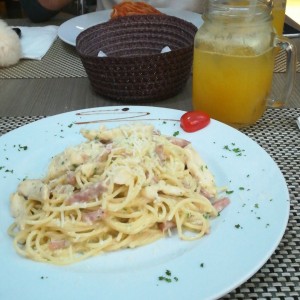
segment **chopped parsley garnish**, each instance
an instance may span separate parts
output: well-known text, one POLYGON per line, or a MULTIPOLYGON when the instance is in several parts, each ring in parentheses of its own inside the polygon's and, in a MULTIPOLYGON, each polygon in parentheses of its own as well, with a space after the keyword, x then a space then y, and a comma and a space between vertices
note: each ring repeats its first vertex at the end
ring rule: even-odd
POLYGON ((209 213, 204 213, 203 216, 205 219, 209 219, 210 216, 209 213))
POLYGON ((191 218, 192 215, 191 212, 186 212, 186 216, 187 218, 191 218))
POLYGON ((161 281, 164 281, 169 283, 173 280, 172 279, 164 276, 159 276, 159 278, 157 278, 161 281))
POLYGON ((179 131, 177 131, 173 133, 174 138, 175 137, 179 135, 179 131))
POLYGON ((173 280, 177 282, 179 280, 178 277, 174 276, 173 278, 172 275, 172 274, 170 270, 166 270, 165 273, 165 275, 159 276, 158 279, 160 281, 164 281, 168 283, 171 283, 173 280))
POLYGON ((204 169, 208 169, 208 166, 206 165, 201 165, 200 169, 202 170, 200 171, 204 171, 204 169))
POLYGON ((231 194, 235 191, 230 190, 232 191, 227 191, 224 193, 228 194, 231 194))
MULTIPOLYGON (((228 151, 233 152, 237 155, 235 156, 242 156, 242 153, 246 150, 241 149, 237 147, 232 148, 227 145, 226 145, 222 148, 228 151)), ((235 144, 233 143, 230 144, 233 146, 235 146, 235 144)))
POLYGON ((25 152, 28 148, 28 146, 23 146, 19 144, 18 147, 18 151, 24 150, 25 152))

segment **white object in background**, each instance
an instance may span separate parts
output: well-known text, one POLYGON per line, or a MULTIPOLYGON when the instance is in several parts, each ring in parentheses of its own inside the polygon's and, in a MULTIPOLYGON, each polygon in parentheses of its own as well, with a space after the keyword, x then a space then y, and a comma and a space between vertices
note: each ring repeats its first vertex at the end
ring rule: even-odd
POLYGON ((298 0, 287 0, 285 16, 285 22, 289 25, 293 27, 298 30, 300 30, 300 1, 298 0))
MULTIPOLYGON (((172 50, 167 46, 166 46, 161 50, 161 54, 162 53, 170 52, 172 50)), ((107 55, 101 50, 99 51, 97 56, 100 57, 107 57, 107 55)))
POLYGON ((296 121, 297 124, 300 130, 300 117, 298 117, 296 121))
POLYGON ((19 60, 21 56, 21 46, 19 38, 17 34, 13 31, 11 27, 8 26, 6 22, 0 19, 0 68, 5 67, 16 64, 19 60))
POLYGON ((167 46, 166 46, 161 50, 161 54, 162 53, 170 52, 172 50, 167 46))
POLYGON ((27 59, 32 59, 41 60, 47 52, 57 37, 58 26, 50 25, 49 26, 39 27, 17 27, 21 29, 21 38, 20 38, 22 50, 22 58, 27 59))
POLYGON ((107 57, 107 56, 104 52, 100 50, 98 54, 98 57, 107 57))

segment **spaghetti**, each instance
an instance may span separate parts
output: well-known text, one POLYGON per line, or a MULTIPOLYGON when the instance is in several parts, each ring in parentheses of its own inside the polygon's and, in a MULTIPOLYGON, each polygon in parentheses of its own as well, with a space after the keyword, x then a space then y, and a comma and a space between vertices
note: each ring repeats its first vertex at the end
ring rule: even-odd
POLYGON ((119 4, 115 5, 111 14, 111 19, 114 19, 120 17, 134 15, 158 14, 162 14, 161 12, 152 6, 144 2, 123 1, 119 4))
POLYGON ((81 132, 87 140, 79 145, 67 148, 51 160, 46 176, 42 179, 26 179, 19 184, 16 192, 11 195, 11 212, 15 220, 7 232, 14 238, 14 247, 20 255, 38 261, 56 264, 69 264, 105 252, 126 248, 133 248, 150 243, 171 233, 172 228, 177 228, 178 236, 184 240, 196 240, 209 232, 209 218, 217 216, 219 210, 228 204, 228 199, 217 200, 217 191, 214 178, 203 161, 187 140, 161 135, 152 125, 136 124, 109 129, 103 126, 96 130, 82 130, 81 132))

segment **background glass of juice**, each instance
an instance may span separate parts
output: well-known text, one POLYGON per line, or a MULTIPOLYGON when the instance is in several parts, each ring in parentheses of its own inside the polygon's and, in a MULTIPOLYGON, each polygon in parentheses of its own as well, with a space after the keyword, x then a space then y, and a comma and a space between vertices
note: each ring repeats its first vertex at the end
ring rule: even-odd
POLYGON ((285 18, 286 0, 273 0, 273 5, 272 12, 273 20, 272 22, 277 34, 282 37, 283 31, 285 18))
MULTIPOLYGON (((295 64, 296 54, 295 49, 289 41, 281 37, 275 31, 271 15, 271 7, 266 0, 245 2, 240 0, 209 0, 207 11, 202 15, 204 22, 196 34, 194 44, 193 79, 193 92, 192 97, 194 110, 200 110, 205 112, 215 119, 237 128, 248 126, 258 121, 265 111, 271 91, 274 65, 274 57, 277 46, 285 50, 287 54, 287 70, 286 83, 279 99, 288 99, 292 90, 296 62, 295 64)), ((276 26, 280 26, 279 21, 275 16, 276 26)), ((280 13, 285 9, 273 10, 280 13)), ((279 103, 276 99, 275 104, 279 103)), ((281 3, 285 1, 277 1, 281 3)))

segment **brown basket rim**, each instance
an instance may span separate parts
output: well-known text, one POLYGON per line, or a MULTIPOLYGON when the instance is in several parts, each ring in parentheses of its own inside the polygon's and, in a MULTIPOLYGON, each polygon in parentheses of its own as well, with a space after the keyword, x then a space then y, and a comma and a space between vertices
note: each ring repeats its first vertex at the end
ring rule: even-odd
POLYGON ((150 15, 136 15, 120 17, 106 22, 94 25, 81 32, 76 39, 76 49, 79 54, 82 58, 94 58, 98 60, 109 59, 120 59, 133 60, 137 58, 137 57, 141 58, 146 57, 150 58, 152 57, 173 55, 181 52, 192 47, 193 47, 193 42, 191 45, 177 49, 173 49, 169 52, 164 53, 142 54, 138 56, 128 56, 124 57, 116 55, 112 55, 105 57, 96 57, 93 55, 82 53, 80 45, 81 41, 88 35, 93 33, 102 28, 107 28, 113 24, 120 24, 124 26, 127 24, 133 25, 138 22, 142 21, 143 24, 156 24, 159 20, 159 25, 164 25, 162 24, 171 25, 170 20, 174 25, 179 24, 184 24, 186 28, 188 28, 192 34, 196 34, 198 28, 192 23, 183 19, 177 17, 164 14, 159 15, 155 14, 150 15), (161 22, 161 20, 166 20, 169 22, 161 22))

